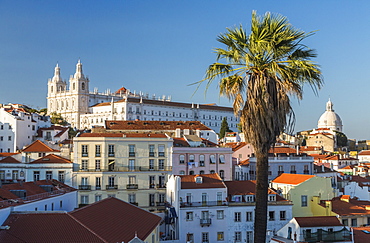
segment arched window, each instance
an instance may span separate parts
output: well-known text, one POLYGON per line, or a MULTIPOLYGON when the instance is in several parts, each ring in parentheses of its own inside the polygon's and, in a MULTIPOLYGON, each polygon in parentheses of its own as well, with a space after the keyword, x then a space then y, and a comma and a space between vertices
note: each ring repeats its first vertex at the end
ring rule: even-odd
POLYGON ((210 155, 210 163, 212 164, 216 163, 215 155, 210 155))
POLYGON ((73 90, 75 90, 75 83, 73 83, 72 88, 73 86, 73 90))
POLYGON ((84 90, 85 90, 85 85, 84 81, 81 85, 81 89, 84 90))
POLYGON ((223 181, 224 179, 224 170, 221 170, 219 171, 219 175, 223 181))
POLYGON ((219 155, 219 163, 225 163, 225 156, 223 155, 219 155))
POLYGON ((184 164, 185 162, 185 155, 180 155, 179 158, 179 162, 180 164, 184 164))
POLYGON ((199 173, 201 175, 205 173, 202 169, 199 173))
POLYGON ((192 171, 189 171, 189 175, 194 175, 194 171, 190 170, 192 171))
POLYGON ((178 173, 181 175, 185 175, 185 171, 183 170, 182 170, 178 173))
POLYGON ((199 166, 205 166, 205 156, 204 155, 200 155, 199 158, 199 166))
POLYGON ((214 174, 215 172, 216 171, 212 170, 211 169, 210 174, 214 174))
POLYGON ((189 162, 194 162, 194 157, 195 159, 194 155, 189 155, 189 162))
POLYGON ((53 86, 51 86, 51 93, 53 93, 53 86))

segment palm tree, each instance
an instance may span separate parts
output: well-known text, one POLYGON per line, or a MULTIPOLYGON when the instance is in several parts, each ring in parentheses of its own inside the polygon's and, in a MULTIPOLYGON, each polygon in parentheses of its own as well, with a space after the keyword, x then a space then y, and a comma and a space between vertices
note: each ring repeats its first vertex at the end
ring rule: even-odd
POLYGON ((245 137, 254 148, 257 162, 255 223, 254 230, 254 242, 265 242, 266 238, 267 217, 268 165, 268 151, 275 142, 277 137, 282 131, 293 128, 294 122, 294 114, 290 102, 291 94, 301 100, 303 93, 303 84, 309 84, 315 93, 323 84, 320 67, 309 59, 317 56, 313 50, 302 44, 302 40, 314 33, 307 33, 293 27, 284 16, 267 13, 263 16, 258 16, 254 10, 252 16, 250 33, 248 35, 241 25, 233 29, 227 28, 226 33, 219 35, 217 40, 226 46, 224 49, 216 47, 217 61, 207 68, 205 79, 199 82, 207 81, 206 90, 214 79, 219 78, 219 87, 220 95, 225 96, 232 100, 235 115, 239 116, 245 137), (226 63, 219 63, 220 59, 226 63))

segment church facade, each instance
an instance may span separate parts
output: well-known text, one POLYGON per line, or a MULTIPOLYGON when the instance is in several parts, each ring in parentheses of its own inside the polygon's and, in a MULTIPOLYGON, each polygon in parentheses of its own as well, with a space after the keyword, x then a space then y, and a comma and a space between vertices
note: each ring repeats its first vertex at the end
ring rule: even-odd
POLYGON ((78 61, 75 74, 71 76, 68 84, 61 77, 59 64, 55 67, 54 76, 48 82, 47 110, 49 114, 55 113, 59 114, 74 127, 81 129, 104 125, 105 120, 134 120, 179 121, 200 121, 205 125, 217 132, 220 130, 222 119, 226 116, 230 129, 237 131, 237 126, 239 119, 235 117, 231 107, 223 107, 212 104, 199 104, 176 102, 171 101, 170 97, 151 97, 147 94, 140 92, 138 94, 123 87, 115 92, 108 91, 104 93, 99 93, 96 87, 92 93, 89 89, 89 79, 83 74, 82 63, 78 61))

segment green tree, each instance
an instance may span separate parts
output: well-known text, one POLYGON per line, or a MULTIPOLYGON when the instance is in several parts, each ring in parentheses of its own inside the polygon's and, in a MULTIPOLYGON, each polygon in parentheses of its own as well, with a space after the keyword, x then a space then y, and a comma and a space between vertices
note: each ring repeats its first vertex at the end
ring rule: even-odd
POLYGON ((65 120, 61 115, 61 114, 54 112, 50 114, 51 118, 51 123, 55 124, 64 125, 68 125, 68 122, 66 121, 65 120))
POLYGON ((226 47, 224 49, 216 47, 217 61, 209 66, 206 72, 205 78, 198 83, 207 81, 206 90, 214 79, 220 78, 219 83, 220 95, 225 96, 232 100, 235 115, 239 115, 246 139, 254 148, 257 161, 256 194, 256 200, 254 234, 254 242, 260 243, 266 240, 268 189, 268 152, 279 134, 283 131, 292 132, 288 130, 294 126, 294 114, 290 102, 290 94, 301 100, 303 93, 303 84, 309 84, 316 93, 323 83, 319 66, 309 59, 316 57, 315 52, 301 43, 304 39, 312 34, 297 29, 290 24, 285 16, 267 13, 263 16, 258 16, 254 10, 252 16, 250 33, 248 34, 242 27, 228 28, 224 34, 220 34, 216 39, 226 47))
POLYGON ((232 132, 232 130, 230 130, 230 129, 227 122, 227 118, 225 117, 224 116, 222 121, 220 130, 219 135, 220 138, 224 138, 226 133, 228 132, 232 132))
POLYGON ((338 131, 335 131, 336 135, 336 145, 339 147, 343 147, 348 145, 348 140, 347 136, 343 133, 338 131))

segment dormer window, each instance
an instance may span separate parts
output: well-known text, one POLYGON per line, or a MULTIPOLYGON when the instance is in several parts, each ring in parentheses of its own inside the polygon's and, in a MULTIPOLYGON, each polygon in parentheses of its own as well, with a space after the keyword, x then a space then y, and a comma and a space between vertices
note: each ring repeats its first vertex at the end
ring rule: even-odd
POLYGON ((268 201, 276 201, 276 195, 274 194, 270 195, 268 195, 268 201))
POLYGON ((245 196, 246 202, 254 202, 254 195, 247 195, 245 196))
POLYGON ((242 196, 240 195, 235 195, 233 196, 232 197, 232 201, 235 202, 242 202, 242 196))
POLYGON ((195 177, 195 181, 197 184, 201 184, 202 182, 202 177, 198 176, 199 177, 195 177))

